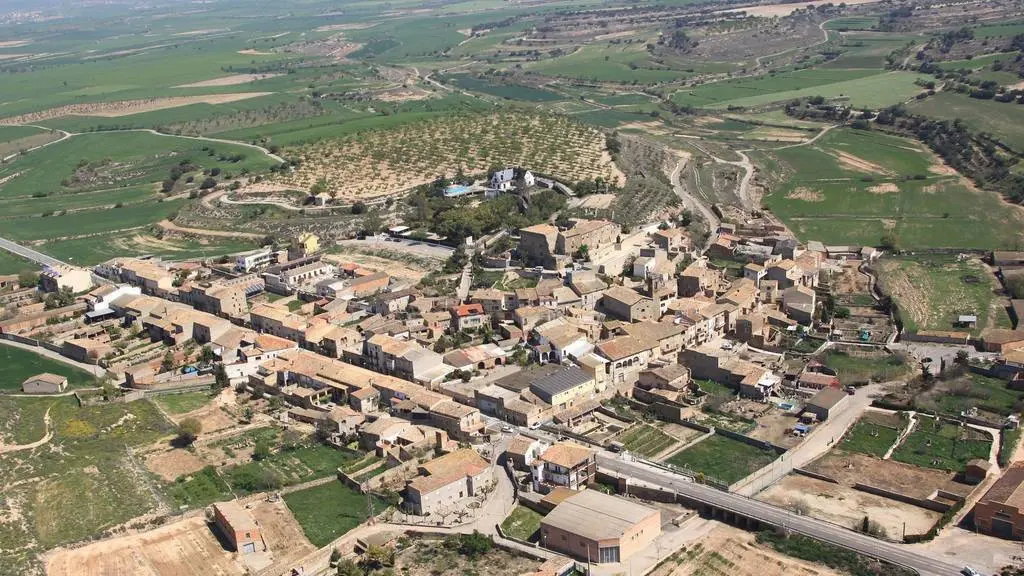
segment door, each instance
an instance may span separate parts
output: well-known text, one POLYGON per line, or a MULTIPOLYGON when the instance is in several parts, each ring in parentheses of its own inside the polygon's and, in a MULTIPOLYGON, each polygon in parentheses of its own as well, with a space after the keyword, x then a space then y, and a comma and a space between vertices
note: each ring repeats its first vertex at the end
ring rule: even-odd
POLYGON ((991 528, 993 536, 1009 539, 1013 539, 1013 524, 1008 520, 994 516, 991 521, 991 528))

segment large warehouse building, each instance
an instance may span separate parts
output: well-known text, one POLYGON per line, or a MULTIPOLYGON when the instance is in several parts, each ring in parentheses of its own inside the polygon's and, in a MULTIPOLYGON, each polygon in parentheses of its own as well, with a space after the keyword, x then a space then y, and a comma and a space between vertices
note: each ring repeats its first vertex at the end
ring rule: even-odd
POLYGON ((592 563, 612 563, 625 562, 634 554, 651 544, 661 533, 661 522, 660 511, 634 502, 592 490, 585 490, 564 500, 541 521, 541 544, 545 547, 592 563))

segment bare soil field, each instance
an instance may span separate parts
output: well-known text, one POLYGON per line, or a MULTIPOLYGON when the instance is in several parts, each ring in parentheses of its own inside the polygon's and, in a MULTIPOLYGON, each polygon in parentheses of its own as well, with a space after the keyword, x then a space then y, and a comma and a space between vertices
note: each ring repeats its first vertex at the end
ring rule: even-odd
POLYGON ((890 460, 880 460, 866 455, 839 451, 835 451, 814 462, 807 468, 814 472, 831 477, 843 485, 851 486, 855 483, 860 482, 881 488, 898 492, 917 498, 928 498, 939 488, 956 494, 968 494, 972 487, 953 482, 953 475, 938 470, 921 468, 890 460))
POLYGON ((904 521, 907 534, 921 534, 927 532, 941 516, 940 513, 856 490, 848 486, 835 484, 796 474, 788 476, 757 497, 760 500, 805 513, 815 518, 850 527, 861 522, 865 515, 882 526, 889 538, 902 539, 904 521))
POLYGON ((165 481, 171 482, 180 477, 195 473, 207 465, 206 461, 194 453, 183 449, 169 448, 163 451, 151 453, 145 458, 145 467, 165 481))
POLYGON ((820 191, 805 187, 796 187, 784 196, 788 199, 802 200, 808 202, 820 202, 824 201, 824 196, 820 191))
POLYGON ((754 534, 720 523, 708 535, 688 545, 685 552, 678 553, 673 560, 666 561, 649 574, 653 576, 837 576, 841 574, 826 567, 805 562, 779 554, 758 545, 754 534))
POLYGON ((611 206, 615 199, 615 194, 593 194, 585 197, 580 201, 577 207, 583 209, 607 209, 611 206))
POLYGON ((757 427, 747 435, 757 439, 764 440, 786 448, 792 448, 801 443, 802 439, 790 433, 794 425, 798 423, 798 419, 794 415, 775 409, 760 417, 756 418, 757 427))
POLYGON ((742 135, 740 139, 749 140, 784 142, 797 143, 806 141, 808 138, 808 134, 802 131, 781 129, 777 128, 758 128, 750 132, 742 135))
POLYGON ((431 269, 413 261, 399 261, 372 255, 359 253, 354 251, 348 251, 344 254, 338 254, 325 256, 325 260, 332 261, 340 264, 345 263, 355 263, 362 267, 376 271, 384 271, 393 277, 405 279, 417 282, 423 278, 431 269))
POLYGON ((189 88, 212 87, 226 86, 250 83, 251 82, 280 76, 283 74, 236 74, 203 81, 175 86, 173 88, 189 88))
POLYGON ((273 563, 272 568, 268 568, 265 572, 275 574, 288 572, 294 562, 313 552, 315 548, 306 537, 298 523, 283 500, 273 503, 263 500, 253 502, 249 511, 260 526, 262 535, 269 549, 269 556, 273 563))
POLYGON ((245 92, 243 93, 233 93, 174 97, 67 105, 36 112, 0 119, 0 125, 30 124, 51 119, 74 115, 106 117, 118 117, 165 109, 180 107, 198 103, 217 104, 228 103, 268 95, 272 92, 245 92))
POLYGON ((15 48, 27 45, 32 42, 29 40, 10 40, 8 41, 0 41, 0 48, 15 48))
POLYGON ((560 116, 548 116, 515 112, 496 114, 461 116, 422 121, 394 128, 357 134, 339 140, 324 140, 286 150, 286 154, 302 159, 299 169, 277 176, 275 181, 297 190, 306 191, 319 181, 326 181, 330 193, 341 203, 390 195, 433 180, 441 173, 451 176, 461 169, 465 173, 485 172, 495 166, 520 166, 567 181, 576 181, 600 177, 622 184, 624 179, 607 152, 604 134, 560 116))
POLYGON ((203 516, 189 518, 149 532, 122 537, 92 544, 77 549, 57 551, 47 562, 47 575, 52 576, 189 576, 197 574, 215 574, 219 576, 240 576, 247 573, 246 567, 234 559, 234 554, 224 549, 206 522, 203 516))
POLYGON ((869 289, 869 281, 868 277, 858 271, 856 265, 848 262, 843 265, 839 276, 834 280, 835 292, 838 294, 846 294, 867 293, 869 289))

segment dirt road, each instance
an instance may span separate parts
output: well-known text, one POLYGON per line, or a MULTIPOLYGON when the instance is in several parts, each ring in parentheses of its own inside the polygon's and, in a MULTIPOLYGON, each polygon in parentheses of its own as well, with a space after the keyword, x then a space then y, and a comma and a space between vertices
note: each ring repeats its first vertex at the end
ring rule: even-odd
POLYGON ((163 220, 157 224, 165 230, 175 232, 205 236, 222 237, 228 237, 252 239, 262 239, 265 235, 252 233, 229 231, 221 231, 181 227, 168 220, 163 220))
POLYGON ((670 181, 673 187, 675 193, 693 212, 699 212, 708 223, 709 230, 717 230, 720 220, 709 207, 687 191, 681 182, 680 177, 690 158, 688 157, 682 157, 670 175, 670 181))

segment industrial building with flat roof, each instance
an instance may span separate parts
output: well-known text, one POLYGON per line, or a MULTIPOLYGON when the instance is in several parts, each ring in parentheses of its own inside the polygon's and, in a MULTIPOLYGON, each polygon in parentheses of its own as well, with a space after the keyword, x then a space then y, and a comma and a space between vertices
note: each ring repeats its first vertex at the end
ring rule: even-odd
POLYGON ((626 562, 634 554, 652 543, 661 534, 661 522, 660 511, 634 502, 594 490, 584 490, 560 502, 541 522, 541 544, 545 547, 592 563, 613 563, 626 562))

